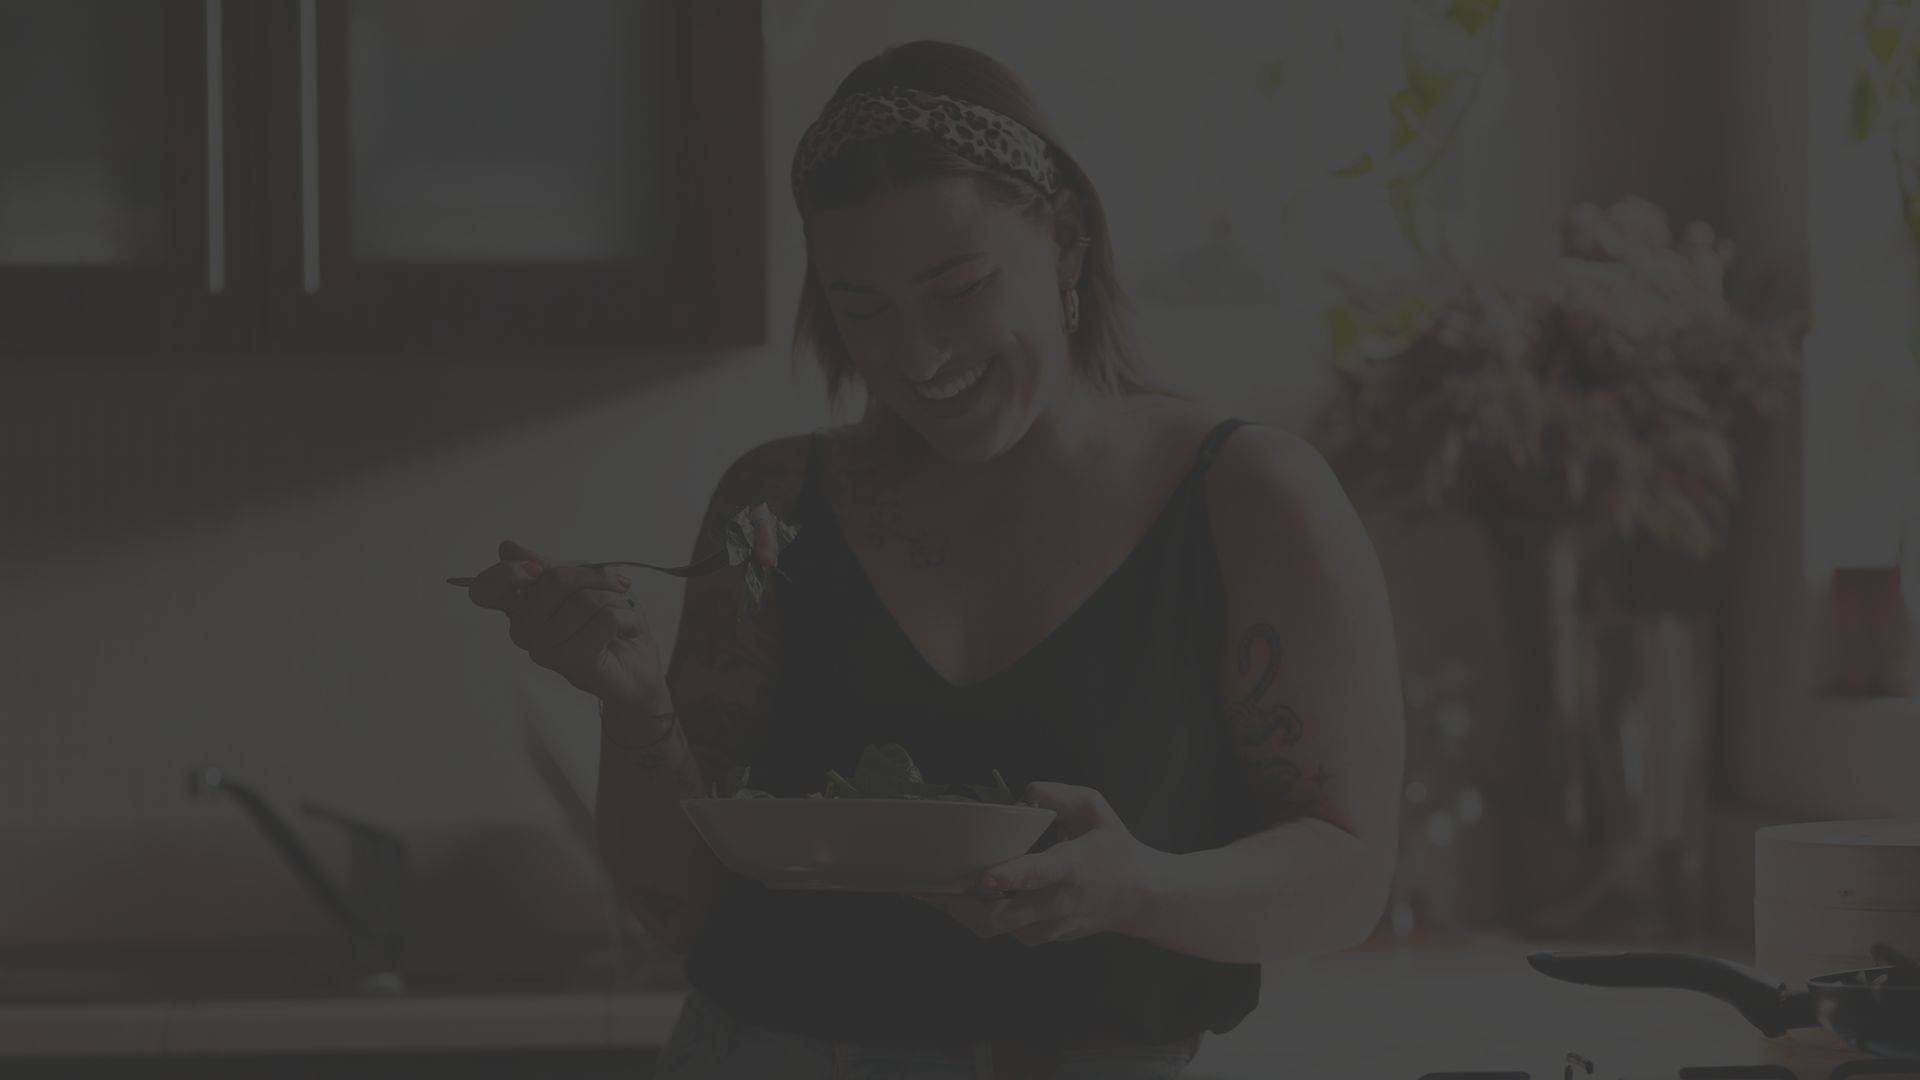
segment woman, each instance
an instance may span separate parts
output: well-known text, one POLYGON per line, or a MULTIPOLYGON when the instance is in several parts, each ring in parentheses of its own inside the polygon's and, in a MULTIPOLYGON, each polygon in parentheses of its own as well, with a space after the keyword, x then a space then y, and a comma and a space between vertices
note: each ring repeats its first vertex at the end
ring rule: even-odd
POLYGON ((834 393, 856 380, 870 397, 859 423, 766 443, 740 457, 719 483, 694 552, 711 552, 735 508, 764 502, 799 529, 759 610, 742 614, 731 573, 691 579, 670 670, 621 596, 627 580, 582 566, 541 567, 536 552, 508 541, 474 590, 475 601, 510 612, 511 640, 602 703, 598 820, 606 860, 643 924, 686 955, 694 991, 662 1057, 662 1077, 1175 1077, 1195 1055, 1202 1033, 1229 1031, 1256 1006, 1261 960, 1349 947, 1373 929, 1391 876, 1402 752, 1398 682, 1387 598, 1366 534, 1321 458, 1290 435, 1216 416, 1152 385, 1136 369, 1101 202, 1013 75, 974 50, 923 41, 890 49, 850 73, 797 148, 791 179, 810 254, 797 334, 819 354, 834 393), (677 804, 744 763, 757 787, 794 797, 888 741, 906 745, 929 775, 959 780, 1001 774, 1059 817, 1036 851, 992 871, 969 896, 912 897, 771 890, 731 877, 694 834, 677 804))

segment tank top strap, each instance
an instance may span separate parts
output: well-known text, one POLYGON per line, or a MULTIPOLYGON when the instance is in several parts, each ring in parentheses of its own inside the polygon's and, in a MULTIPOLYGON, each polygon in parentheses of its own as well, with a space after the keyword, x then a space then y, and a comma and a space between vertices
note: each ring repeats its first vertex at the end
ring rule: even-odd
POLYGON ((1194 470, 1195 474, 1204 474, 1217 458, 1224 441, 1234 430, 1251 422, 1244 419, 1230 417, 1221 421, 1212 428, 1204 438, 1196 456, 1194 470))
POLYGON ((817 492, 823 483, 824 457, 826 433, 816 428, 809 433, 807 443, 807 453, 805 469, 805 488, 808 493, 817 492))

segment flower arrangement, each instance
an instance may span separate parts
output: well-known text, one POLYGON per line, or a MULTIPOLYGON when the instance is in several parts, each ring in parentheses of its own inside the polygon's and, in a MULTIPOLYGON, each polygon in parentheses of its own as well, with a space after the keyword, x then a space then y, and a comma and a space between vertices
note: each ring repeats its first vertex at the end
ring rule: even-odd
POLYGON ((1664 210, 1642 199, 1628 199, 1608 208, 1578 205, 1563 220, 1557 257, 1550 272, 1521 282, 1463 273, 1437 305, 1423 305, 1411 320, 1404 300, 1392 308, 1403 330, 1384 341, 1360 342, 1352 328, 1373 321, 1348 314, 1346 353, 1337 364, 1338 390, 1321 420, 1321 442, 1338 470, 1357 485, 1429 510, 1544 519, 1573 528, 1589 541, 1641 545, 1698 560, 1718 551, 1738 489, 1737 453, 1751 424, 1779 412, 1798 396, 1798 346, 1791 333, 1744 318, 1730 307, 1723 288, 1732 246, 1700 222, 1673 236, 1664 210))

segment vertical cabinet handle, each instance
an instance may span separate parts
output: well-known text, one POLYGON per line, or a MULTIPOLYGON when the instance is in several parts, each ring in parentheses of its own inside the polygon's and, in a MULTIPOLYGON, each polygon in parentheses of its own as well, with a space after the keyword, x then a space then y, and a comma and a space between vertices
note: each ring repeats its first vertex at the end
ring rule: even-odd
POLYGON ((318 78, 316 0, 299 0, 300 31, 299 35, 302 228, 302 256, 303 286, 306 293, 314 295, 320 288, 320 228, 318 78))
POLYGON ((220 295, 224 290, 226 271, 225 265, 224 119, 222 0, 205 0, 206 137, 208 250, 207 261, 209 295, 220 295))

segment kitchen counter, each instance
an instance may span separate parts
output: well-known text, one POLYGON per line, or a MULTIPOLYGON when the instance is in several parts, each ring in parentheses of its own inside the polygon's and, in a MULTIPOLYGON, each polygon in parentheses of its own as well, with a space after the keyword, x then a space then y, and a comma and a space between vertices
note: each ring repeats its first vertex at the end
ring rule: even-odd
MULTIPOLYGON (((1672 1077, 1684 1066, 1754 1064, 1764 1060, 1760 1037, 1730 1007, 1703 995, 1672 991, 1609 990, 1567 985, 1540 976, 1524 963, 1526 952, 1546 946, 1495 937, 1440 944, 1367 948, 1331 957, 1267 967, 1261 1007, 1234 1032, 1208 1037, 1190 1072, 1194 1080, 1268 1080, 1282 1076, 1392 1080, 1443 1071, 1510 1070, 1560 1078, 1572 1052, 1596 1064, 1595 1077, 1672 1077)), ((391 999, 241 1001, 137 1005, 0 1007, 0 1056, 272 1054, 555 1048, 653 1049, 663 1045, 678 1014, 680 991, 642 993, 398 997, 391 999)), ((1749 963, 1739 949, 1711 945, 1690 949, 1749 963)), ((1557 948, 1615 948, 1611 946, 1553 945, 1557 948)))
POLYGON ((480 1050, 569 1047, 657 1048, 664 1043, 681 1006, 681 993, 506 995, 88 1005, 0 1006, 0 1057, 258 1053, 290 1054, 412 1050, 480 1050))
MULTIPOLYGON (((1525 1072, 1536 1078, 1673 1078, 1684 1067, 1764 1063, 1762 1038, 1731 1007, 1704 995, 1679 991, 1602 989, 1565 984, 1540 975, 1527 965, 1525 955, 1534 950, 1611 951, 1658 947, 1600 943, 1524 942, 1494 937, 1446 944, 1369 949, 1267 968, 1260 1007, 1238 1030, 1208 1038, 1189 1073, 1194 1080, 1273 1080, 1278 1077, 1351 1078, 1358 1080, 1413 1080, 1430 1072, 1525 1072), (1595 1064, 1590 1074, 1569 1053, 1595 1064)), ((1674 949, 1751 963, 1748 948, 1723 942, 1674 949)))

